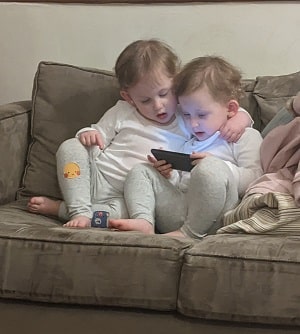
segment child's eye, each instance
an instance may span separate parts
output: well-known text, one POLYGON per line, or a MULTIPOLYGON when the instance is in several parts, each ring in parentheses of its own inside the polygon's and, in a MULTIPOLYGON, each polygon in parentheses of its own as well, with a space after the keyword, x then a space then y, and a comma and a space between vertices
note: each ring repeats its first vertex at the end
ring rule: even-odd
POLYGON ((161 97, 163 97, 167 95, 169 91, 165 91, 167 92, 163 92, 158 95, 161 97))
POLYGON ((146 99, 141 101, 142 104, 146 104, 150 102, 150 99, 146 99))
POLYGON ((190 114, 186 113, 183 113, 183 116, 186 118, 190 117, 190 114))

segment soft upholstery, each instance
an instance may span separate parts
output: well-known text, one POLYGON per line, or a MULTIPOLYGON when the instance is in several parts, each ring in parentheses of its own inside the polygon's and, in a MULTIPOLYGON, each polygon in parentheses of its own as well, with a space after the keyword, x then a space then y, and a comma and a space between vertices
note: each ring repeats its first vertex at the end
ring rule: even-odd
POLYGON ((45 195, 56 198, 61 198, 61 196, 56 177, 55 154, 60 143, 66 139, 73 137, 80 128, 87 126, 98 121, 106 110, 114 104, 119 97, 119 91, 115 77, 109 72, 92 69, 79 68, 69 65, 57 64, 42 62, 39 67, 35 77, 33 89, 31 122, 32 126, 31 131, 31 141, 27 159, 28 161, 23 181, 22 188, 18 194, 21 197, 37 194, 45 195))
POLYGON ((23 175, 28 146, 28 135, 30 118, 29 117, 29 110, 31 109, 31 105, 30 101, 23 101, 25 102, 14 103, 0 107, 0 132, 1 136, 0 145, 1 169, 0 174, 0 204, 15 200, 16 195, 16 191, 20 185, 20 180, 23 175))
POLYGON ((300 255, 299 248, 300 237, 268 236, 263 235, 257 236, 245 235, 218 235, 208 237, 186 252, 182 271, 178 301, 178 307, 181 313, 190 316, 202 318, 270 323, 299 323, 299 306, 300 290, 298 286, 299 278, 300 255))
MULTIPOLYGON (((33 86, 32 101, 17 102, 0 107, 0 205, 0 298, 69 304, 86 304, 100 306, 121 307, 124 313, 128 309, 168 311, 181 315, 183 319, 200 318, 293 325, 300 324, 300 309, 298 303, 300 296, 300 241, 299 236, 287 235, 218 234, 196 241, 172 238, 159 235, 148 236, 135 232, 118 232, 102 229, 67 229, 55 218, 30 213, 25 209, 28 198, 33 195, 45 195, 55 198, 62 198, 56 179, 55 154, 60 143, 67 138, 73 137, 77 130, 98 120, 108 108, 114 104, 119 97, 116 79, 110 72, 50 62, 41 62, 38 66, 33 86)), ((251 114, 255 122, 255 127, 261 131, 270 120, 300 88, 300 72, 292 74, 243 80, 245 94, 241 103, 251 114)))

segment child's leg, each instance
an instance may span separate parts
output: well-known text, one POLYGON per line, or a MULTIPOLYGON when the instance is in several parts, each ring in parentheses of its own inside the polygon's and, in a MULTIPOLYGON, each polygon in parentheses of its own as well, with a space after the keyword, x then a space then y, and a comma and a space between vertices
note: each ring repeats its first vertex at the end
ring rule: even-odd
POLYGON ((70 218, 77 217, 85 217, 86 222, 92 218, 91 190, 90 169, 89 152, 87 148, 83 146, 77 138, 72 138, 62 143, 59 148, 56 155, 57 161, 57 174, 60 187, 68 212, 70 218))
POLYGON ((136 230, 144 232, 149 232, 150 227, 154 232, 154 226, 158 232, 163 233, 177 229, 182 225, 184 217, 186 213, 186 208, 183 194, 165 178, 158 173, 151 165, 144 164, 137 165, 129 172, 124 185, 124 194, 130 218, 126 219, 112 220, 111 226, 123 230, 136 230))
POLYGON ((93 173, 91 189, 92 189, 92 211, 105 211, 109 212, 109 217, 113 219, 124 218, 129 217, 125 201, 123 192, 120 191, 111 186, 100 171, 97 169, 95 174, 93 173))
POLYGON ((66 226, 75 227, 89 227, 93 212, 97 210, 108 211, 111 217, 119 218, 128 216, 125 201, 122 193, 111 186, 102 175, 101 171, 97 170, 96 164, 94 160, 96 158, 94 148, 85 148, 76 137, 62 143, 57 152, 57 172, 59 184, 65 201, 57 201, 44 197, 33 197, 28 204, 28 208, 31 212, 57 216, 62 220, 67 221, 66 226))
MULTIPOLYGON (((108 211, 111 218, 127 217, 128 215, 123 195, 123 193, 117 190, 110 185, 97 167, 96 160, 99 153, 97 147, 86 148, 75 138, 67 141, 62 144, 57 152, 57 164, 58 178, 68 212, 71 219, 66 225, 72 227, 84 227, 89 226, 94 211, 99 210, 104 211, 108 211)), ((60 208, 60 214, 63 215, 63 202, 60 208)))
POLYGON ((219 159, 214 157, 206 157, 192 170, 191 175, 190 183, 187 195, 188 207, 187 217, 181 231, 186 235, 193 238, 200 238, 207 234, 214 234, 221 224, 221 220, 224 213, 234 207, 238 204, 238 187, 235 181, 232 173, 226 163, 219 159))

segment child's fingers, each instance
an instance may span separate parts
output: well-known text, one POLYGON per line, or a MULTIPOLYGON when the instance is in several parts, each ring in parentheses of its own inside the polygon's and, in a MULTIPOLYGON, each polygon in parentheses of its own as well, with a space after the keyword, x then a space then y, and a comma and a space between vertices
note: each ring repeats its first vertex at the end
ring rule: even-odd
POLYGON ((95 130, 91 130, 93 131, 87 131, 81 134, 80 133, 79 139, 82 144, 86 146, 98 145, 102 150, 104 147, 104 145, 102 139, 101 134, 95 130))
POLYGON ((152 156, 151 155, 147 155, 147 158, 149 162, 154 164, 157 160, 152 156))
POLYGON ((162 165, 156 168, 160 171, 159 172, 163 173, 162 172, 173 170, 172 169, 172 165, 170 164, 165 164, 163 165, 162 165))
POLYGON ((103 150, 104 146, 101 135, 99 135, 101 134, 97 132, 95 135, 95 145, 98 145, 101 150, 102 148, 103 150))
POLYGON ((152 166, 156 168, 164 164, 166 164, 166 161, 164 160, 156 160, 156 158, 150 155, 147 155, 147 157, 148 161, 152 163, 154 165, 152 166))
POLYGON ((225 129, 227 130, 220 131, 220 133, 223 139, 227 141, 229 137, 233 134, 232 133, 229 129, 225 129))
POLYGON ((228 142, 232 142, 235 143, 240 139, 241 135, 241 133, 238 133, 234 135, 229 138, 228 142))
POLYGON ((208 155, 210 153, 206 152, 194 152, 189 156, 193 159, 202 159, 208 155))
POLYGON ((165 165, 168 163, 164 160, 157 160, 159 161, 155 161, 153 164, 154 167, 156 168, 160 168, 160 167, 165 165))
POLYGON ((242 132, 235 132, 237 133, 233 133, 229 136, 228 137, 226 140, 228 141, 226 142, 234 142, 234 143, 238 141, 240 138, 242 134, 242 132))
POLYGON ((208 152, 198 152, 196 153, 192 153, 191 156, 191 158, 194 160, 190 163, 194 166, 202 161, 205 157, 210 156, 212 156, 212 154, 208 152))
POLYGON ((168 171, 161 172, 161 176, 162 175, 166 178, 170 178, 171 176, 171 171, 173 170, 166 170, 168 171))

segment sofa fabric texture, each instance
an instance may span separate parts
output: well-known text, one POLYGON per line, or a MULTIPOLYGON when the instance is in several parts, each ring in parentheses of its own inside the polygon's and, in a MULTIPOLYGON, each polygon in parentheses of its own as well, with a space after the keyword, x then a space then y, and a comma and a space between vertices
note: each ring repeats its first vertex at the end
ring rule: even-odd
POLYGON ((259 235, 261 236, 239 234, 231 235, 221 235, 209 236, 186 252, 181 277, 178 301, 178 307, 181 313, 189 316, 202 318, 250 322, 277 323, 279 318, 283 323, 287 322, 294 323, 290 315, 299 313, 299 305, 300 291, 298 287, 300 258, 299 246, 300 236, 279 236, 259 235))
POLYGON ((0 106, 0 132, 1 136, 0 145, 0 157, 1 161, 0 180, 0 204, 9 202, 15 200, 17 191, 21 183, 21 179, 23 175, 27 154, 29 139, 29 130, 31 105, 31 101, 21 101, 23 102, 13 103, 6 105, 0 106))
POLYGON ((166 237, 142 236, 138 233, 124 233, 93 229, 92 234, 90 229, 68 229, 63 227, 53 219, 24 212, 25 208, 25 201, 19 201, 18 205, 8 204, 1 207, 0 256, 2 265, 0 271, 1 297, 21 299, 30 299, 36 301, 46 301, 54 303, 65 303, 132 307, 168 311, 176 309, 178 287, 184 251, 191 246, 191 242, 173 239, 166 237))
MULTIPOLYGON (((201 318, 292 325, 300 325, 300 287, 298 283, 300 278, 300 236, 286 235, 219 234, 210 236, 199 241, 171 238, 160 235, 147 236, 136 232, 119 232, 102 229, 67 229, 55 218, 32 214, 25 209, 28 198, 34 195, 44 195, 59 199, 61 195, 56 177, 55 154, 61 142, 74 136, 78 129, 96 122, 120 98, 116 79, 110 72, 64 64, 43 61, 39 65, 34 79, 32 101, 11 103, 0 107, 0 155, 0 259, 0 297, 43 302, 123 307, 125 313, 127 308, 176 312, 188 318, 201 318)), ((242 81, 245 94, 241 103, 252 115, 257 129, 262 131, 268 122, 300 89, 300 72, 286 75, 261 77, 242 81)))
POLYGON ((77 131, 82 127, 87 126, 98 121, 105 111, 115 104, 119 97, 119 92, 117 82, 114 76, 110 72, 80 68, 69 65, 52 64, 44 62, 40 64, 34 80, 32 102, 31 135, 27 163, 23 180, 22 188, 18 193, 19 198, 36 194, 46 195, 55 198, 61 198, 61 194, 59 188, 56 177, 56 173, 55 154, 60 143, 65 140, 74 136, 77 131))

